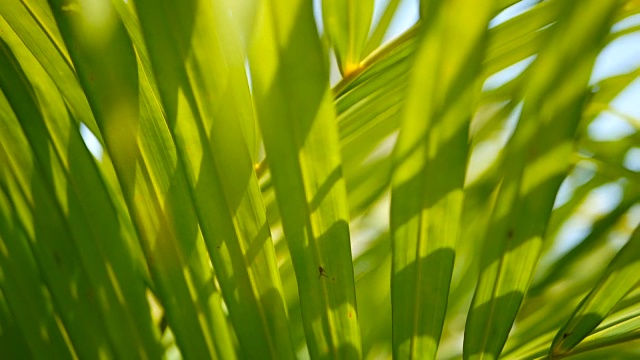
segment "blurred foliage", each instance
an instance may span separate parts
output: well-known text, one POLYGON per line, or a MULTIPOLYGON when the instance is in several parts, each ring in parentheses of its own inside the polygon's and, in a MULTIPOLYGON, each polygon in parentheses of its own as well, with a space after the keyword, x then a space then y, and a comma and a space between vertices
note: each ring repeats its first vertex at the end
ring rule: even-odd
POLYGON ((417 22, 396 37, 389 37, 410 1, 202 0, 3 0, 0 4, 0 353, 2 358, 189 358, 438 359, 640 358, 640 320, 640 115, 630 104, 640 104, 640 62, 616 69, 607 64, 607 56, 639 58, 640 2, 636 0, 567 0, 419 1, 417 22))

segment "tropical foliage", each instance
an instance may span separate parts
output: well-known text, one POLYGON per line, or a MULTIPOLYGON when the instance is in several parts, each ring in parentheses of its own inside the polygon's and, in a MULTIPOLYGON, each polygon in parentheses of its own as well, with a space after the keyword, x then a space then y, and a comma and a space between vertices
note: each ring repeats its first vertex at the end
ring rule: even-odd
POLYGON ((637 165, 640 119, 617 108, 616 99, 640 77, 640 65, 598 79, 593 74, 597 58, 610 45, 639 33, 639 0, 422 0, 417 23, 399 36, 382 43, 402 4, 399 0, 324 1, 315 11, 311 0, 2 0, 0 7, 0 352, 2 358, 162 358, 219 359, 436 358, 498 359, 640 357, 640 232, 637 228, 640 179, 637 165), (608 140, 594 136, 594 126, 625 127, 626 133, 608 140))

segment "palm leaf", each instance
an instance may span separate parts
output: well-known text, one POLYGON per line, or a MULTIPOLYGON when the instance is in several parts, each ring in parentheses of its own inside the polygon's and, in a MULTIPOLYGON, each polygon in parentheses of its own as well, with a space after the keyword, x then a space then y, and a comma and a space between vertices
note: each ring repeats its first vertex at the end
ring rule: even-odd
POLYGON ((230 1, 4 0, 0 6, 0 353, 9 358, 442 358, 637 358, 640 323, 637 283, 638 127, 640 115, 628 103, 636 94, 640 64, 632 60, 626 69, 605 73, 607 55, 623 42, 628 53, 636 50, 638 0, 586 1, 422 1, 413 8, 420 19, 395 39, 385 39, 408 6, 405 2, 360 0, 316 3, 298 0, 230 1), (603 141, 597 129, 624 131, 603 141))
POLYGON ((260 123, 283 227, 296 276, 305 334, 310 355, 314 358, 340 357, 355 358, 360 356, 360 336, 358 327, 348 225, 346 194, 338 149, 338 134, 330 99, 328 68, 313 24, 311 3, 301 1, 278 2, 264 2, 258 13, 262 27, 258 28, 253 40, 255 44, 250 57, 257 113, 260 123))

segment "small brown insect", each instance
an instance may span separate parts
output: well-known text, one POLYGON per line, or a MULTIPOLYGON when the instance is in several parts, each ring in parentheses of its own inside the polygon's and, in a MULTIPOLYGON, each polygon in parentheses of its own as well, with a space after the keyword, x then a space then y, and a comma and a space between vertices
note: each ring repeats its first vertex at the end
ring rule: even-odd
POLYGON ((507 233, 507 239, 510 240, 513 238, 514 234, 514 233, 513 229, 510 229, 507 233))
POLYGON ((318 269, 319 271, 319 278, 321 278, 323 276, 328 277, 328 275, 326 273, 325 269, 321 266, 320 265, 318 269))

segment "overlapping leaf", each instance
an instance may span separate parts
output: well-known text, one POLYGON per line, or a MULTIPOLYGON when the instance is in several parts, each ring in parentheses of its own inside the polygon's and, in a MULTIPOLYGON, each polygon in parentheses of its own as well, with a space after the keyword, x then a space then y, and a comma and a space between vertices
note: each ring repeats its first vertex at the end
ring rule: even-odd
POLYGON ((311 3, 305 1, 264 1, 258 11, 258 25, 250 58, 255 102, 285 237, 289 248, 297 282, 305 334, 311 358, 359 358, 361 351, 352 263, 347 202, 338 144, 338 135, 329 87, 329 74, 326 59, 314 25, 311 3))
POLYGON ((479 98, 481 61, 485 48, 492 3, 446 3, 435 1, 429 4, 430 10, 423 27, 408 99, 404 109, 405 114, 394 154, 394 168, 390 220, 392 239, 392 290, 393 342, 394 356, 398 358, 435 358, 443 325, 457 244, 460 232, 464 179, 468 155, 468 132, 474 106, 479 98), (443 52, 450 54, 445 62, 438 54, 443 52), (464 25, 466 30, 463 34, 456 30, 464 25), (477 60, 470 64, 468 58, 477 60))

